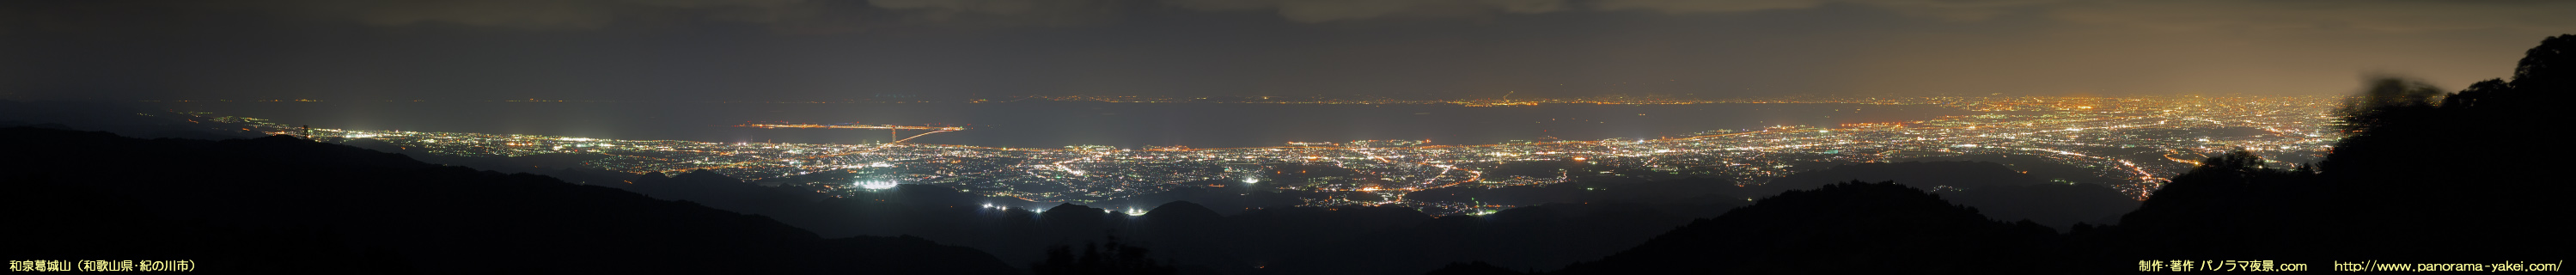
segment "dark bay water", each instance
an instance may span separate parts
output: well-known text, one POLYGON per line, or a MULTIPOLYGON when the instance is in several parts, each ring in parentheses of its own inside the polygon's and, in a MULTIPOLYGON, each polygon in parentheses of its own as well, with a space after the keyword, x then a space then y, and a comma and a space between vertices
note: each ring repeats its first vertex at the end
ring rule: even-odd
POLYGON ((166 109, 269 119, 281 123, 327 128, 554 135, 596 138, 728 142, 873 143, 888 140, 887 131, 850 129, 762 129, 731 127, 749 121, 917 125, 940 124, 971 127, 965 131, 932 134, 909 142, 987 146, 1052 148, 1070 145, 1108 145, 1132 148, 1144 145, 1182 145, 1201 148, 1278 146, 1291 141, 1328 142, 1393 139, 1432 140, 1434 144, 1483 144, 1549 138, 1583 140, 1677 136, 1718 129, 1754 129, 1777 125, 1827 126, 1844 123, 1905 121, 1976 113, 1939 107, 1844 104, 1747 104, 1625 105, 1556 104, 1534 106, 1470 107, 1451 105, 1370 105, 1054 102, 973 103, 601 103, 579 102, 185 102, 157 104, 166 109))

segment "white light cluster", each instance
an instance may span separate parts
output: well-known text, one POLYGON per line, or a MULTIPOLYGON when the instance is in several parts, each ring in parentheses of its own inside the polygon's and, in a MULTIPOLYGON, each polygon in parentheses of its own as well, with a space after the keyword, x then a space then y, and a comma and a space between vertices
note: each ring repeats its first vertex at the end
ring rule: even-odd
POLYGON ((863 189, 878 190, 890 189, 895 187, 900 184, 894 181, 886 180, 862 180, 854 183, 863 189))

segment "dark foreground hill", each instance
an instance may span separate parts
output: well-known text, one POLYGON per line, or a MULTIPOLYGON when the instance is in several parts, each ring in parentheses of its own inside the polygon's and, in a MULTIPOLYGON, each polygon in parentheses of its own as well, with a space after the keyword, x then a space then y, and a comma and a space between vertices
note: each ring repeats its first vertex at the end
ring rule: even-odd
POLYGON ((1980 213, 1997 220, 2016 221, 2027 219, 2052 228, 2067 229, 2080 222, 2094 225, 2115 224, 2119 216, 2137 208, 2140 202, 2106 185, 2052 182, 2033 177, 1999 163, 1960 161, 1926 162, 1865 163, 1833 167, 1829 169, 1797 173, 1753 188, 1757 194, 1776 194, 1784 191, 1813 189, 1840 182, 1851 181, 1875 182, 1888 181, 1940 194, 1944 200, 1978 209, 1980 213))
MULTIPOLYGON (((2009 223, 1988 220, 1974 209, 1952 204, 1922 190, 1891 183, 1846 182, 1811 190, 1789 191, 1711 219, 1703 219, 1661 235, 1643 245, 1594 262, 1573 265, 1557 272, 1561 274, 1778 274, 1782 273, 1871 274, 1962 273, 1973 267, 2010 267, 2017 262, 2054 259, 2026 248, 2048 246, 2058 237, 2052 229, 2028 221, 2009 223)), ((1992 274, 2016 268, 1977 268, 1974 272, 1992 274)))
POLYGON ((690 203, 658 200, 616 189, 569 184, 548 177, 497 173, 421 163, 399 155, 283 137, 217 141, 125 138, 110 134, 20 127, 0 130, 0 204, 12 221, 7 226, 17 237, 0 257, 15 259, 103 260, 194 260, 198 271, 229 273, 582 273, 605 274, 1016 274, 1020 271, 983 252, 909 237, 859 237, 830 239, 759 216, 732 213, 690 203))

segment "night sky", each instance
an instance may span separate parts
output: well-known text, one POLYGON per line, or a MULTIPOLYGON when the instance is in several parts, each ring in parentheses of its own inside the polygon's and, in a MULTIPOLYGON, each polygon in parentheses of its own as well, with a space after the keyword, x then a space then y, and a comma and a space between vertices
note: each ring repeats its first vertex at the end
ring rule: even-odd
POLYGON ((2396 74, 2420 78, 2448 89, 2511 73, 2509 65, 2542 37, 2576 31, 2576 1, 2081 1, 2027 0, 1894 1, 1466 0, 896 0, 384 1, 10 1, 0 4, 0 99, 198 100, 315 99, 336 100, 839 100, 890 94, 933 96, 1084 95, 1196 96, 1382 96, 1404 98, 1521 97, 1576 97, 1615 94, 1714 98, 1803 94, 1898 95, 1966 94, 2083 95, 2249 94, 2342 95, 2359 88, 2363 74, 2396 74))

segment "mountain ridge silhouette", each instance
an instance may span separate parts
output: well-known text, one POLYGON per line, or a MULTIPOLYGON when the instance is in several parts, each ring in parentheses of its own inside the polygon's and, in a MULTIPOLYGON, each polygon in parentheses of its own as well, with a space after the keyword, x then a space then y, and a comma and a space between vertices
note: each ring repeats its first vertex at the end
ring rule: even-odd
POLYGON ((544 176, 496 173, 421 163, 400 155, 281 136, 218 141, 126 138, 107 133, 16 127, 0 129, 1 175, 8 175, 11 189, 47 191, 39 193, 11 192, 11 212, 59 212, 66 216, 117 216, 108 223, 35 223, 22 227, 66 240, 145 238, 152 240, 121 247, 84 246, 78 241, 36 243, 7 253, 15 259, 40 259, 75 254, 115 258, 150 256, 200 259, 199 270, 218 272, 251 271, 297 273, 409 273, 580 272, 659 274, 752 273, 785 274, 867 272, 898 274, 1018 274, 1018 270, 982 252, 911 237, 858 237, 830 239, 759 216, 738 214, 684 202, 662 201, 615 189, 569 184, 544 176), (191 246, 185 244, 226 243, 231 237, 281 235, 304 244, 191 246), (339 260, 361 262, 332 256, 373 250, 365 264, 316 264, 317 268, 294 268, 295 263, 339 260))

